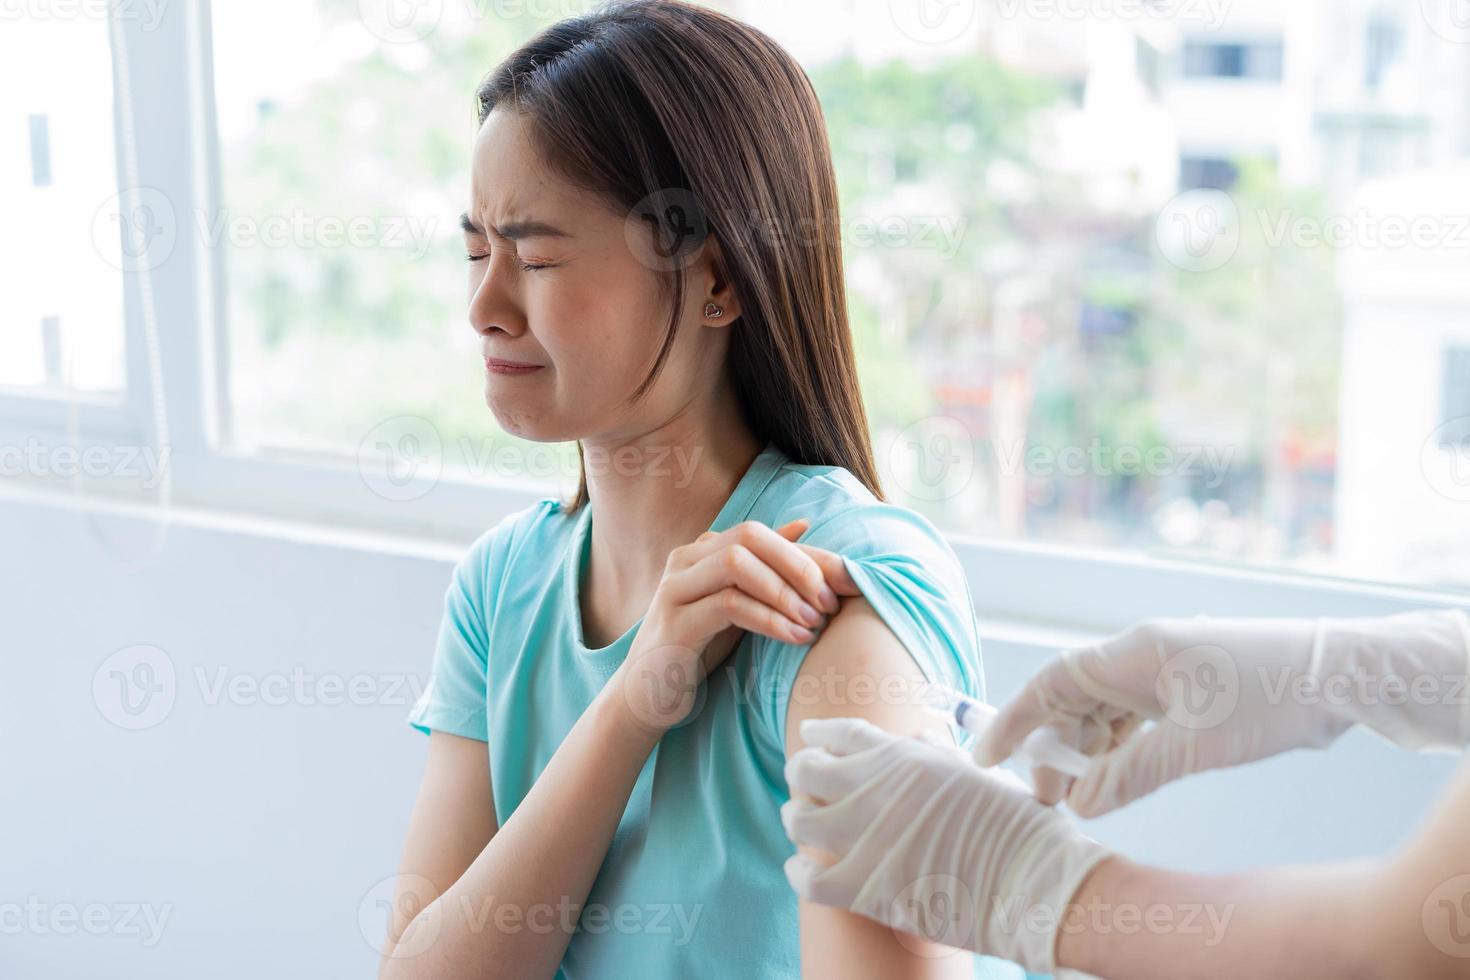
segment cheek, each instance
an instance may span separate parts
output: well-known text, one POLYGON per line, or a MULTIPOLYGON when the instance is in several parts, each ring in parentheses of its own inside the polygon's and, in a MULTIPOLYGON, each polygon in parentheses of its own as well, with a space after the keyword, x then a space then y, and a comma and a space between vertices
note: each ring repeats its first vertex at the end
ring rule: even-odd
POLYGON ((531 324, 539 342, 567 373, 590 373, 622 383, 630 373, 640 374, 632 383, 640 382, 661 342, 668 325, 668 306, 644 283, 624 275, 601 278, 593 285, 584 280, 574 285, 565 282, 547 289, 543 300, 532 313, 531 324))

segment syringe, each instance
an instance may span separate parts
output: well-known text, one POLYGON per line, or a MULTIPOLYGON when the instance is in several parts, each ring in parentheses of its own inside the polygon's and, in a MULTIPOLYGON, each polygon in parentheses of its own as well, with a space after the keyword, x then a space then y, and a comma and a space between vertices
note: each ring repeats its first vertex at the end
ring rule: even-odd
MULTIPOLYGON (((1018 762, 1030 768, 1047 767, 1074 777, 1081 777, 1090 766, 1090 759, 1086 754, 1062 741, 1059 733, 1053 729, 1043 727, 1032 732, 1011 756, 1018 762)), ((998 714, 995 707, 942 685, 928 683, 920 693, 926 705, 944 716, 958 727, 981 736, 998 714)))

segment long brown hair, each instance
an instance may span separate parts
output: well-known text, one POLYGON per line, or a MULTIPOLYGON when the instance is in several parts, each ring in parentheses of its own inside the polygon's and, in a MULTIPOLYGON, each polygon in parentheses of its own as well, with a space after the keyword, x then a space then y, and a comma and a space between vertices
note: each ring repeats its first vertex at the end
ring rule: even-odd
MULTIPOLYGON (((479 123, 502 105, 523 114, 547 162, 575 186, 590 191, 654 227, 658 255, 674 257, 661 279, 672 306, 669 328, 652 370, 633 395, 641 398, 657 377, 671 348, 686 288, 682 257, 692 254, 712 234, 724 260, 722 271, 740 300, 740 318, 733 326, 727 365, 746 421, 761 442, 771 441, 795 462, 842 466, 883 500, 860 393, 845 297, 837 189, 821 105, 807 75, 788 53, 765 34, 722 13, 678 0, 618 0, 554 24, 510 55, 486 77, 476 92, 479 123)), ((572 511, 588 501, 584 460, 572 511)))

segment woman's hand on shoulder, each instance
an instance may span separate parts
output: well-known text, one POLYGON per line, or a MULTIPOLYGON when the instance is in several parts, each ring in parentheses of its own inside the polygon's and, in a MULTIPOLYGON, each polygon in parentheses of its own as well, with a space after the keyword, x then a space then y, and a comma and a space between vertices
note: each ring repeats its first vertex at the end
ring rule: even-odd
POLYGON ((710 531, 670 552, 661 581, 629 654, 617 675, 636 724, 658 733, 677 725, 691 711, 703 678, 729 655, 744 630, 799 645, 811 643, 840 605, 841 596, 860 594, 838 554, 795 542, 810 524, 802 517, 775 529, 752 519, 720 532, 710 531))

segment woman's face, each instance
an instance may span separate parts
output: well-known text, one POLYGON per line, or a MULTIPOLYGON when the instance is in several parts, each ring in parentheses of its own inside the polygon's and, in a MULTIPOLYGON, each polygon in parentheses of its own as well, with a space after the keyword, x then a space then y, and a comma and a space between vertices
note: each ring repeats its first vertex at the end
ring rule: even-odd
MULTIPOLYGON (((565 183, 541 162, 523 119, 512 110, 496 109, 481 126, 473 149, 471 201, 464 221, 469 271, 469 322, 481 338, 486 365, 486 402, 505 431, 537 442, 632 438, 656 429, 713 386, 725 356, 727 332, 705 324, 702 310, 714 279, 707 251, 689 269, 689 289, 669 358, 648 395, 635 407, 630 396, 650 371, 668 323, 667 303, 660 292, 658 273, 638 257, 653 254, 634 235, 643 234, 651 247, 652 230, 627 227, 626 215, 611 212, 598 198, 565 183), (539 366, 524 373, 496 373, 488 358, 539 366)), ((727 301, 720 327, 734 318, 733 304, 727 301)))

